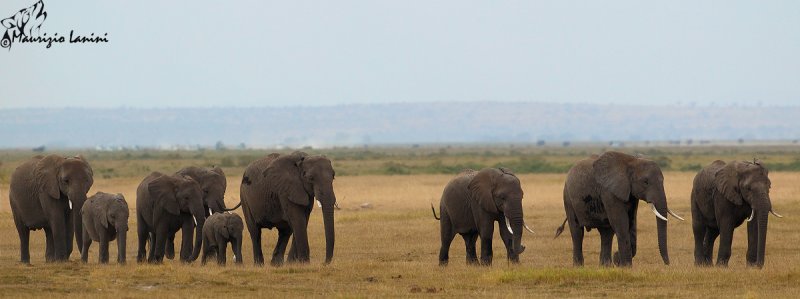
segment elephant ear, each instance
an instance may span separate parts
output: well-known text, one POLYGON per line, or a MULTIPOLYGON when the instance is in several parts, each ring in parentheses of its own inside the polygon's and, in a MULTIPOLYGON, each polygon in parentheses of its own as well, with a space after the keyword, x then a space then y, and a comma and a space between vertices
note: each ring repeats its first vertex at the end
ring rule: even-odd
POLYGON ((488 168, 477 172, 468 185, 468 189, 472 196, 473 200, 477 201, 485 211, 495 214, 499 212, 496 206, 493 195, 493 190, 495 189, 497 177, 502 174, 498 169, 488 168))
POLYGON ((731 162, 726 165, 717 171, 714 177, 714 182, 717 192, 736 205, 742 205, 744 202, 739 189, 739 171, 738 162, 731 162))
POLYGON ((108 217, 108 213, 111 211, 110 206, 111 201, 115 199, 104 197, 100 197, 104 195, 102 195, 96 198, 92 201, 93 215, 95 217, 95 221, 101 224, 105 228, 107 229, 109 225, 108 217), (102 198, 105 200, 100 200, 102 198))
POLYGON ((301 179, 301 170, 302 162, 306 157, 303 155, 296 155, 297 152, 290 155, 280 157, 275 160, 263 171, 263 175, 273 190, 278 190, 279 195, 286 198, 291 202, 303 206, 307 206, 311 204, 311 200, 304 187, 303 181, 301 179))
POLYGON ((162 175, 149 183, 148 188, 151 198, 155 199, 159 206, 171 214, 176 215, 180 215, 180 208, 176 197, 177 189, 176 179, 166 175, 162 175))
POLYGON ((227 182, 226 179, 225 174, 222 169, 218 166, 214 166, 210 171, 220 176, 223 189, 226 189, 227 182))
POLYGON ((88 180, 88 186, 90 189, 93 184, 93 170, 83 155, 77 155, 72 158, 75 159, 80 160, 83 164, 85 173, 86 173, 88 180))
POLYGON ((593 163, 594 176, 598 184, 604 189, 608 191, 621 200, 625 202, 629 200, 631 189, 631 185, 629 171, 629 163, 633 162, 634 157, 623 153, 615 152, 606 152, 599 156, 593 163))
POLYGON ((39 191, 47 194, 53 198, 60 198, 60 192, 58 172, 65 159, 62 157, 55 155, 48 155, 37 162, 34 169, 34 179, 39 188, 39 191))

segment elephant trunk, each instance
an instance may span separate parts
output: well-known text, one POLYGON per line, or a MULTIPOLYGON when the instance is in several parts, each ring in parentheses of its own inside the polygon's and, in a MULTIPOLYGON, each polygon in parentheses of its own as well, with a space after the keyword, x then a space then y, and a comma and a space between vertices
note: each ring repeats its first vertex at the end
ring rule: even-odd
POLYGON ((204 225, 205 219, 205 213, 203 204, 200 202, 192 205, 190 211, 196 222, 195 233, 196 231, 194 243, 191 256, 187 262, 191 262, 195 261, 198 257, 201 251, 202 239, 202 233, 204 225))
MULTIPOLYGON (((657 227, 658 246, 659 252, 663 261, 665 265, 669 265, 670 263, 667 244, 667 221, 656 217, 657 227)), ((662 215, 668 215, 668 210, 665 199, 664 201, 658 202, 654 204, 658 213, 662 215)))
POLYGON ((121 226, 117 227, 117 240, 118 252, 118 256, 117 260, 119 264, 126 264, 126 250, 127 232, 128 228, 126 224, 125 226, 121 226))
MULTIPOLYGON (((72 193, 68 194, 68 198, 71 209, 69 217, 71 217, 73 229, 73 231, 77 245, 78 252, 82 252, 83 238, 83 224, 81 214, 81 210, 87 198, 88 187, 84 189, 87 190, 83 192, 79 191, 72 193)), ((71 239, 68 240, 68 244, 67 248, 68 252, 72 252, 72 236, 67 236, 71 239)), ((75 188, 78 189, 85 190, 82 188, 75 188)))
POLYGON ((512 248, 515 255, 521 254, 525 249, 521 242, 523 231, 524 222, 521 201, 515 204, 511 204, 509 207, 504 213, 508 220, 512 231, 513 231, 512 240, 512 248))
POLYGON ((765 262, 766 237, 767 233, 768 221, 769 212, 771 211, 771 204, 768 197, 763 201, 756 205, 754 214, 756 218, 757 232, 757 248, 756 267, 762 268, 765 262))
POLYGON ((328 186, 315 190, 315 197, 320 200, 322 206, 323 218, 326 242, 326 254, 325 263, 327 264, 331 262, 333 256, 335 240, 334 217, 334 205, 337 200, 333 191, 332 183, 328 186))

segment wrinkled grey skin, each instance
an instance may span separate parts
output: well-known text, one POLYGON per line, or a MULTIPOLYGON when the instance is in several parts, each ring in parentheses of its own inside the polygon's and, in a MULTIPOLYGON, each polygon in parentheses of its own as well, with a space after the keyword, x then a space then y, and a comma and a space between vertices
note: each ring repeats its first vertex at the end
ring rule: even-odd
POLYGON ((492 249, 492 241, 495 223, 499 224, 499 232, 507 250, 508 260, 515 263, 519 263, 519 255, 525 249, 521 244, 523 221, 522 201, 523 193, 519 179, 509 170, 504 168, 487 168, 480 171, 468 170, 461 173, 448 183, 444 189, 440 204, 441 216, 440 224, 441 234, 441 245, 439 257, 439 265, 447 265, 449 258, 449 247, 456 234, 460 234, 466 243, 466 259, 468 264, 477 264, 476 241, 479 237, 481 241, 481 254, 480 263, 484 265, 491 265, 493 256, 492 249), (506 217, 508 218, 513 234, 508 229, 506 225, 506 217))
POLYGON ((79 156, 68 158, 56 155, 36 156, 20 165, 13 173, 11 177, 9 197, 12 213, 20 240, 20 254, 22 263, 30 264, 29 240, 31 230, 44 229, 46 237, 46 245, 45 256, 47 262, 62 261, 68 260, 73 248, 73 234, 77 240, 77 245, 79 252, 82 245, 82 223, 78 211, 83 207, 87 194, 93 183, 93 172, 87 161, 79 156))
POLYGON ((88 262, 89 249, 93 240, 100 243, 99 262, 103 264, 107 264, 109 260, 109 242, 117 239, 118 255, 117 260, 119 264, 126 264, 126 244, 128 227, 129 211, 127 202, 122 194, 111 194, 98 192, 86 201, 81 211, 83 226, 83 242, 81 258, 84 263, 88 262))
POLYGON ((717 160, 702 169, 695 177, 691 197, 692 220, 695 243, 695 264, 701 266, 711 265, 715 240, 719 235, 720 243, 716 266, 727 266, 731 253, 731 246, 734 229, 742 224, 752 213, 753 219, 747 223, 748 245, 746 260, 748 266, 763 267, 765 259, 765 249, 768 220, 768 215, 772 208, 769 192, 771 185, 767 169, 759 163, 737 162, 727 163, 717 160))
MULTIPOLYGON (((213 213, 220 213, 225 211, 229 211, 225 206, 224 197, 227 185, 226 177, 223 171, 220 167, 204 168, 194 166, 190 166, 180 170, 175 174, 190 177, 198 182, 203 193, 203 200, 205 217, 209 217, 213 213)), ((168 238, 165 250, 165 257, 173 260, 175 251, 174 248, 174 238, 175 234, 171 234, 168 238)), ((191 217, 183 217, 183 221, 194 224, 191 217)), ((192 251, 192 248, 181 249, 185 251, 192 251)))
POLYGON ((314 205, 315 198, 321 202, 326 242, 326 253, 325 264, 332 261, 335 238, 334 229, 334 206, 336 199, 333 188, 333 182, 335 174, 330 160, 323 156, 309 156, 301 151, 286 155, 271 154, 248 165, 243 176, 240 195, 245 221, 253 243, 254 261, 255 265, 262 265, 264 261, 261 245, 261 228, 277 228, 279 236, 272 257, 271 264, 275 266, 283 264, 285 251, 290 237, 294 234, 288 256, 288 262, 309 262, 309 252, 307 228, 310 214, 314 205))
MULTIPOLYGON (((667 217, 668 213, 667 202, 663 182, 663 175, 656 162, 622 153, 610 151, 578 162, 569 170, 564 187, 564 205, 573 243, 573 264, 581 267, 584 262, 582 247, 584 232, 596 227, 601 234, 600 265, 610 266, 612 261, 611 251, 613 236, 617 236, 618 250, 613 257, 614 264, 628 267, 632 265, 632 258, 636 255, 637 241, 637 223, 636 219, 639 200, 652 203, 660 214, 667 217)), ((656 217, 659 251, 664 263, 669 265, 669 258, 667 248, 667 222, 656 217)), ((563 223, 557 232, 556 237, 563 231, 563 223)))
POLYGON ((218 213, 210 216, 207 220, 203 230, 203 247, 202 264, 205 265, 208 258, 216 254, 218 265, 226 265, 226 260, 227 244, 230 242, 236 263, 241 265, 243 261, 241 248, 242 244, 244 224, 240 216, 233 213, 218 213))
POLYGON ((178 175, 167 175, 157 172, 153 172, 141 182, 137 189, 137 230, 139 241, 138 245, 137 262, 144 262, 146 255, 146 245, 150 240, 150 251, 147 261, 151 263, 162 263, 165 253, 166 240, 179 229, 183 231, 181 254, 181 262, 191 262, 196 260, 200 253, 202 241, 202 231, 205 221, 205 214, 202 199, 202 192, 198 183, 189 177, 178 175), (192 246, 193 232, 196 232, 196 238, 192 246), (197 223, 195 229, 194 218, 197 223))

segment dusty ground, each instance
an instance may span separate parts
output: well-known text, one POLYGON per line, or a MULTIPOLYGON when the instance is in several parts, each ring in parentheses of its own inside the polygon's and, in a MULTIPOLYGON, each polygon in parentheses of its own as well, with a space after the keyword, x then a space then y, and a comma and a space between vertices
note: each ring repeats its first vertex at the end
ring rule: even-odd
MULTIPOLYGON (((522 242, 528 245, 519 265, 508 265, 499 240, 495 241, 495 263, 492 267, 465 266, 463 243, 457 238, 452 244, 450 266, 443 268, 437 265, 439 242, 437 221, 432 218, 429 203, 437 204, 443 187, 451 175, 378 176, 341 176, 334 182, 341 209, 336 212, 336 250, 333 264, 323 267, 324 241, 320 210, 314 209, 310 225, 312 260, 308 265, 290 265, 279 268, 253 266, 250 238, 245 236, 244 266, 188 265, 169 260, 163 265, 139 265, 135 263, 136 233, 129 232, 128 266, 97 265, 97 247, 93 246, 89 265, 80 264, 74 252, 70 262, 63 264, 44 264, 44 232, 32 233, 32 266, 19 265, 19 244, 8 202, 8 183, 0 184, 0 297, 151 297, 220 296, 229 297, 267 295, 298 297, 398 297, 402 296, 579 297, 795 297, 800 296, 800 232, 800 173, 774 172, 770 174, 773 181, 772 198, 775 210, 787 217, 770 219, 766 265, 763 270, 746 269, 744 260, 746 233, 743 227, 736 232, 732 259, 727 269, 693 267, 689 197, 693 172, 667 172, 665 178, 670 208, 686 217, 687 222, 669 221, 669 247, 672 266, 663 265, 657 251, 654 216, 646 209, 640 209, 640 246, 632 269, 606 269, 598 266, 599 236, 595 231, 588 233, 584 246, 587 266, 580 269, 571 267, 571 243, 567 234, 553 240, 553 232, 564 218, 561 196, 564 174, 523 175, 525 219, 537 234, 525 234, 522 242), (370 203, 373 208, 361 209, 361 203, 370 203)), ((92 191, 123 192, 131 207, 135 206, 135 190, 140 178, 96 178, 92 191)), ((238 202, 240 177, 230 175, 227 196, 229 206, 238 202)), ((277 232, 266 231, 265 253, 271 253, 277 232)), ((117 252, 111 245, 112 262, 117 252)), ((135 218, 131 217, 130 227, 135 228, 135 218)))

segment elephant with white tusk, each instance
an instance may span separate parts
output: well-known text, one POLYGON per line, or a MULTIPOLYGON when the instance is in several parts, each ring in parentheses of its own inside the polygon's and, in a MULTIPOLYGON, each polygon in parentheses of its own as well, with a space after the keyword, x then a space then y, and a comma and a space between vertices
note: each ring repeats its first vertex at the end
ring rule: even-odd
POLYGON ((479 237, 481 241, 481 252, 480 263, 484 265, 491 265, 493 256, 492 249, 492 242, 495 222, 500 226, 499 232, 506 248, 508 260, 514 263, 519 263, 519 255, 526 249, 521 243, 523 226, 532 232, 524 223, 523 218, 522 203, 523 193, 519 179, 507 168, 487 168, 480 171, 467 170, 459 174, 447 184, 443 192, 440 205, 441 216, 440 220, 441 236, 441 245, 439 257, 439 264, 443 266, 449 263, 449 247, 456 234, 460 234, 465 241, 466 246, 467 264, 477 264, 478 260, 475 243, 479 237))
POLYGON ((783 217, 773 211, 769 193, 771 182, 768 176, 768 170, 759 162, 726 162, 717 160, 701 170, 695 177, 691 197, 692 219, 695 244, 695 264, 699 266, 711 265, 713 254, 713 247, 717 237, 721 237, 716 265, 726 267, 731 254, 732 239, 734 229, 742 224, 747 222, 748 242, 746 260, 748 266, 763 267, 765 259, 765 251, 768 217, 770 213, 779 218, 783 217))
POLYGON ((636 219, 639 200, 643 200, 648 203, 656 219, 659 251, 664 263, 668 265, 670 261, 667 248, 667 214, 684 220, 668 209, 664 186, 663 175, 658 165, 653 161, 618 152, 608 152, 579 161, 569 170, 564 187, 564 204, 567 218, 555 233, 557 238, 561 233, 568 222, 573 242, 573 264, 581 267, 584 262, 582 248, 584 232, 596 227, 600 233, 601 239, 600 265, 608 266, 612 263, 622 266, 631 266, 637 247, 637 223, 636 219), (614 235, 617 235, 618 249, 612 260, 611 250, 614 235))

